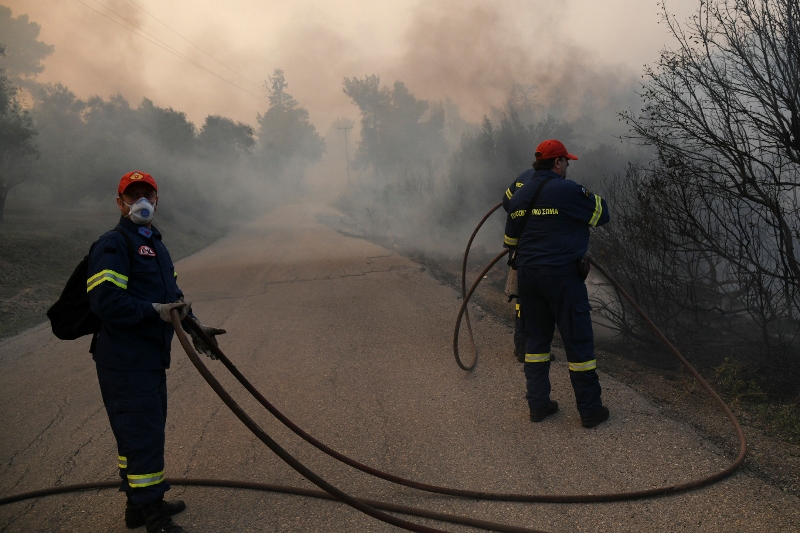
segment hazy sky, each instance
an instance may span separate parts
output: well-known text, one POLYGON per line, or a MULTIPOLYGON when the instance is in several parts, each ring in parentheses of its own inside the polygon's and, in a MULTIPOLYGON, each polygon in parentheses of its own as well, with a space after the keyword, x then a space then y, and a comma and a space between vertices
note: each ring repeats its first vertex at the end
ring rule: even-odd
MULTIPOLYGON (((592 90, 601 97, 613 85, 640 75, 642 63, 653 63, 662 47, 671 45, 655 1, 631 0, 395 0, 388 2, 361 0, 320 1, 230 0, 224 3, 208 0, 0 0, 16 17, 26 13, 41 26, 40 40, 55 45, 55 51, 47 60, 39 81, 64 83, 79 96, 123 94, 135 107, 145 95, 161 106, 183 111, 199 126, 207 114, 220 114, 255 125, 257 113, 267 110, 263 81, 277 68, 284 69, 290 92, 310 112, 312 121, 323 131, 336 116, 358 117, 356 109, 342 92, 342 78, 378 74, 385 85, 401 79, 421 99, 453 99, 466 117, 474 121, 504 101, 513 82, 538 85, 543 90, 570 94, 573 86, 592 90), (237 88, 135 34, 109 19, 118 19, 107 7, 195 62, 242 88, 237 88), (192 44, 213 55, 214 60, 192 44), (171 31, 186 37, 192 45, 171 31)), ((667 0, 667 5, 681 20, 690 15, 699 0, 667 0)))

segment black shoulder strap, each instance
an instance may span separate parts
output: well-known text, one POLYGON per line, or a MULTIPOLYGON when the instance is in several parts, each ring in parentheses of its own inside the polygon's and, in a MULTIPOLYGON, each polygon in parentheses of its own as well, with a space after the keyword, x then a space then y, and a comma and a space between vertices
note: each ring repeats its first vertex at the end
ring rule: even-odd
POLYGON ((547 176, 542 182, 537 189, 528 206, 518 231, 518 238, 521 238, 524 231, 526 225, 531 216, 532 210, 535 206, 541 192, 545 186, 554 176, 547 176))
POLYGON ((117 227, 116 227, 111 231, 115 231, 121 234, 124 238, 126 242, 129 261, 132 256, 133 256, 134 252, 134 246, 129 236, 123 231, 117 227))

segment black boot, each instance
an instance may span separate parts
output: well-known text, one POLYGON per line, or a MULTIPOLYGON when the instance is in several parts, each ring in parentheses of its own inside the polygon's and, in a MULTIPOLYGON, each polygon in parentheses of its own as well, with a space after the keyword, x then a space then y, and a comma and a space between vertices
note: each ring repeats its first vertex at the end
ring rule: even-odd
POLYGON ((548 405, 542 409, 538 410, 530 410, 530 420, 537 423, 543 421, 547 417, 557 412, 558 410, 558 403, 554 401, 550 401, 548 405))
POLYGON ((580 416, 583 427, 588 428, 592 428, 605 421, 609 418, 609 409, 605 406, 601 406, 591 415, 584 417, 585 416, 580 416))
POLYGON ((147 533, 189 533, 181 527, 173 523, 169 509, 171 508, 162 499, 146 505, 139 506, 144 517, 147 533))
MULTIPOLYGON (((140 506, 131 502, 129 498, 127 499, 125 513, 125 524, 128 529, 134 529, 146 525, 146 522, 144 514, 140 506)), ((173 516, 185 510, 186 506, 183 500, 177 500, 173 501, 164 501, 163 504, 169 516, 173 516)))

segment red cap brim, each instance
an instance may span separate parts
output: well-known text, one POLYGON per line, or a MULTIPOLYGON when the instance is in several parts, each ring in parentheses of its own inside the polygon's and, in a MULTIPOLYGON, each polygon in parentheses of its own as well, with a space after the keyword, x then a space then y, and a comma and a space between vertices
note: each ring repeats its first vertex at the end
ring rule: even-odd
POLYGON ((158 188, 156 183, 152 176, 146 173, 138 171, 133 171, 124 175, 121 179, 118 186, 118 194, 122 194, 132 183, 143 182, 153 187, 157 192, 158 188))

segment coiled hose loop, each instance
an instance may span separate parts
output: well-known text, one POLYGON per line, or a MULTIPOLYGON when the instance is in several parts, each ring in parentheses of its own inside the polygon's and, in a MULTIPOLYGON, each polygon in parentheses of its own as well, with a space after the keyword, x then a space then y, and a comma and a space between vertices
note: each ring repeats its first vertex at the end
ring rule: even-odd
MULTIPOLYGON (((615 279, 603 268, 592 259, 591 263, 612 285, 623 298, 632 306, 658 337, 720 407, 731 422, 739 438, 739 453, 735 461, 718 473, 681 484, 636 491, 600 494, 578 494, 572 495, 496 493, 443 487, 427 484, 386 473, 358 462, 330 448, 301 429, 270 403, 238 370, 212 340, 192 321, 187 321, 188 326, 202 338, 224 365, 255 399, 288 428, 307 442, 328 455, 363 472, 397 484, 429 492, 472 499, 523 502, 581 503, 631 500, 672 494, 705 486, 729 476, 743 463, 747 450, 746 440, 740 425, 726 404, 659 330, 615 279)), ((260 440, 289 465, 324 491, 249 482, 221 480, 174 478, 167 479, 172 485, 226 487, 279 492, 340 501, 377 519, 411 531, 438 532, 442 530, 427 527, 389 515, 385 511, 411 515, 505 533, 542 533, 537 530, 441 513, 379 501, 355 498, 333 486, 306 467, 281 447, 258 426, 229 395, 205 366, 192 347, 181 326, 176 311, 172 315, 173 325, 181 345, 194 365, 216 393, 231 410, 260 440)), ((462 264, 462 302, 455 324, 453 346, 458 367, 468 371, 475 367, 478 356, 467 311, 467 304, 485 275, 510 250, 503 250, 483 269, 467 292, 465 287, 466 267, 470 247, 480 227, 501 204, 499 202, 483 217, 470 238, 462 264), (464 364, 460 359, 458 351, 458 337, 461 321, 465 316, 474 358, 470 364, 464 364)), ((37 497, 68 492, 119 487, 118 480, 56 487, 0 498, 0 505, 37 497)))

